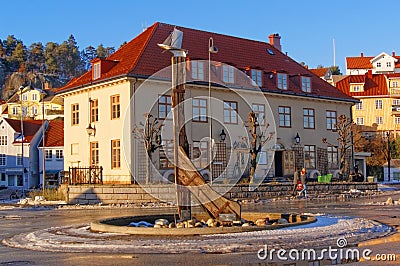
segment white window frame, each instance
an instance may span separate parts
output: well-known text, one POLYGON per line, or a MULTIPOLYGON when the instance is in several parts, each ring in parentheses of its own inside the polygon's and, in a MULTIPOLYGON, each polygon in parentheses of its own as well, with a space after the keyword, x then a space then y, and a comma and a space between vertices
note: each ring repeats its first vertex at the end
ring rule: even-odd
POLYGON ((383 117, 381 116, 377 116, 376 119, 376 124, 381 125, 383 124, 383 117))
POLYGON ((8 137, 7 135, 3 135, 1 136, 0 137, 0 146, 7 146, 8 144, 8 137))
POLYGON ((364 125, 364 117, 357 117, 356 120, 356 124, 359 125, 364 125))
POLYGON ((57 149, 56 152, 56 160, 62 160, 64 158, 63 154, 63 150, 61 149, 57 149))
POLYGON ((228 65, 223 65, 223 80, 225 83, 229 83, 233 84, 234 82, 234 68, 232 66, 228 65))
POLYGON ((32 100, 35 101, 37 100, 37 95, 38 94, 34 93, 32 95, 32 100))
POLYGON ((395 125, 400 124, 400 116, 394 116, 394 123, 397 124, 395 125))
POLYGON ((23 158, 22 154, 17 154, 16 159, 16 165, 18 166, 22 166, 23 164, 23 158))
POLYGON ((47 161, 51 161, 53 158, 53 153, 51 149, 46 149, 45 152, 45 160, 47 161))
POLYGON ((393 81, 392 84, 393 89, 394 88, 398 88, 399 87, 398 83, 399 85, 398 81, 393 81))
POLYGON ((18 113, 19 108, 16 106, 15 105, 12 109, 12 113, 13 115, 17 115, 18 113))
POLYGON ((357 103, 355 107, 356 110, 362 110, 363 108, 363 102, 361 101, 357 103))
POLYGON ((207 111, 208 113, 208 108, 207 99, 197 98, 193 98, 192 103, 192 120, 196 122, 208 122, 207 111))
POLYGON ((7 160, 7 155, 5 154, 0 154, 0 166, 6 166, 7 162, 6 164, 7 160))
POLYGON ((380 99, 376 100, 375 101, 375 109, 378 110, 382 110, 383 108, 383 101, 380 99))
POLYGON ((277 73, 277 86, 279 89, 286 90, 288 89, 288 79, 287 77, 288 75, 284 73, 277 73))
POLYGON ((310 93, 311 91, 311 79, 310 77, 306 77, 302 76, 301 78, 302 90, 303 92, 307 92, 310 93))
POLYGON ((255 69, 251 69, 251 77, 255 85, 256 85, 260 87, 262 87, 262 71, 260 70, 255 69))
POLYGON ((265 124, 265 106, 264 104, 254 103, 252 105, 252 111, 256 114, 257 120, 257 122, 260 124, 258 125, 264 126, 265 124))
POLYGON ((191 61, 191 73, 192 79, 197 80, 204 80, 204 64, 203 62, 195 61, 191 61))
POLYGON ((100 78, 101 74, 101 71, 100 62, 96 63, 93 66, 93 79, 95 80, 99 78, 100 78))

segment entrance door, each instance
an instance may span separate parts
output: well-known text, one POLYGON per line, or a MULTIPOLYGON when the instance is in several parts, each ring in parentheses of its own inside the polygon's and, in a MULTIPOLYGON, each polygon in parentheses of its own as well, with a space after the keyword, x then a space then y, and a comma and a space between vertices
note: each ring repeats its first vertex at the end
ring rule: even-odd
POLYGON ((282 151, 275 151, 274 161, 275 161, 274 165, 275 171, 275 177, 283 177, 283 168, 282 155, 282 151))

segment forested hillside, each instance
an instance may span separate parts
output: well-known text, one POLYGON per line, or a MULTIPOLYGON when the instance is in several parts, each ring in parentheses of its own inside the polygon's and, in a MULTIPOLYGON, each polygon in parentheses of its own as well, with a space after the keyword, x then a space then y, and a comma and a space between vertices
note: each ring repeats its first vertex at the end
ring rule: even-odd
POLYGON ((16 89, 24 83, 35 82, 30 78, 39 75, 42 77, 51 77, 60 81, 53 84, 56 86, 61 86, 70 79, 79 75, 91 68, 90 61, 97 57, 104 58, 115 51, 114 47, 105 47, 101 44, 96 47, 89 46, 80 51, 73 34, 68 39, 60 44, 53 42, 49 42, 44 45, 41 42, 33 43, 28 46, 25 45, 22 40, 18 39, 13 35, 9 35, 5 40, 0 40, 0 88, 2 91, 1 95, 5 98, 12 93, 5 93, 5 91, 12 91, 16 89), (18 84, 14 83, 16 71, 20 78, 16 79, 18 84))

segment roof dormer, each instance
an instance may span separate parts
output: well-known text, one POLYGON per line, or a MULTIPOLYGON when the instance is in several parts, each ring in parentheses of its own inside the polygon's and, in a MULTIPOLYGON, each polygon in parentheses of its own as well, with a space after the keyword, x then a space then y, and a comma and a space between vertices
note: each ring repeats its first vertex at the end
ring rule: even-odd
POLYGON ((395 63, 399 60, 398 59, 383 52, 382 53, 371 59, 370 61, 373 67, 374 73, 381 73, 394 72, 395 67, 395 63))
POLYGON ((102 75, 106 73, 118 63, 118 61, 113 60, 111 60, 96 58, 92 60, 91 59, 92 67, 92 79, 94 80, 99 79, 102 75))

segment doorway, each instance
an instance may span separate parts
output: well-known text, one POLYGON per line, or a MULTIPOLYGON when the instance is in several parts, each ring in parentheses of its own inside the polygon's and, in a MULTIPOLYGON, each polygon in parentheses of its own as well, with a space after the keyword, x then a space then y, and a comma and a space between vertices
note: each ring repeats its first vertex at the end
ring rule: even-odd
POLYGON ((283 177, 283 165, 282 156, 283 152, 281 151, 275 151, 274 162, 275 173, 275 177, 283 177))

